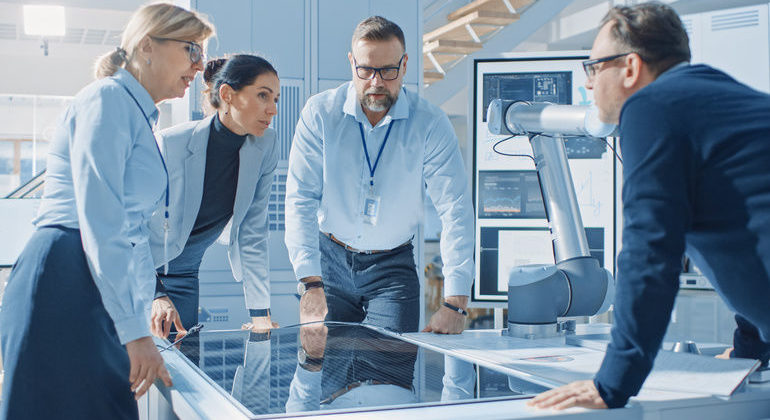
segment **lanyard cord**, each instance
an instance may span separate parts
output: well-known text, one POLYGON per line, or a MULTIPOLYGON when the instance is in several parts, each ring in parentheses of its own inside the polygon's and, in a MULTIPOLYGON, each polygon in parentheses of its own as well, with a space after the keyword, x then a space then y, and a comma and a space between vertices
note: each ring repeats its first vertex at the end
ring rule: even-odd
POLYGON ((365 141, 365 136, 363 126, 359 121, 359 126, 361 135, 362 143, 370 173, 370 187, 374 187, 373 186, 374 175, 384 148, 387 141, 392 128, 392 119, 388 126, 388 129, 378 152, 377 156, 375 160, 374 166, 372 166, 370 158, 365 141))
POLYGON ((165 201, 164 216, 164 274, 168 274, 168 246, 169 220, 169 184, 170 184, 168 171, 165 160, 163 156, 154 134, 153 126, 139 102, 128 88, 122 84, 120 84, 133 100, 139 109, 146 121, 154 140, 155 145, 160 157, 164 171, 166 175, 165 201))

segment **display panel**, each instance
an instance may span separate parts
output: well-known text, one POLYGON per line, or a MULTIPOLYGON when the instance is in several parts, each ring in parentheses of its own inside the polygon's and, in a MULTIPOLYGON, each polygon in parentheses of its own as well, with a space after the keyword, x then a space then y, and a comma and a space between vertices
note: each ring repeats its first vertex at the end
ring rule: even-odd
POLYGON ((536 171, 479 171, 479 196, 478 217, 488 219, 533 218, 545 218, 545 210, 536 171))
POLYGON ((518 398, 526 394, 544 391, 545 387, 527 382, 494 369, 484 368, 437 351, 404 340, 399 336, 357 323, 325 322, 289 326, 262 333, 241 330, 203 331, 198 335, 185 338, 179 345, 179 351, 206 377, 249 413, 249 418, 270 418, 291 417, 333 411, 352 412, 399 406, 449 404, 460 400, 475 401, 491 398, 518 398))
POLYGON ((519 100, 538 102, 549 102, 563 104, 572 103, 571 97, 572 89, 572 74, 568 71, 560 72, 531 72, 499 73, 485 73, 483 77, 483 94, 484 100, 482 112, 483 116, 482 120, 486 123, 486 113, 490 102, 494 99, 519 100))
MULTIPOLYGON (((473 145, 473 190, 476 219, 476 243, 475 250, 476 272, 471 301, 473 306, 494 306, 506 304, 508 274, 514 266, 530 263, 554 264, 554 257, 551 236, 529 139, 525 136, 517 136, 497 145, 507 137, 490 134, 487 129, 486 114, 488 104, 495 98, 563 104, 590 105, 593 101, 591 92, 585 88, 585 75, 580 62, 588 58, 587 52, 569 52, 537 57, 521 55, 504 59, 474 60, 472 133, 473 145), (498 151, 516 156, 505 156, 494 151, 498 151)), ((614 274, 615 254, 615 156, 607 144, 614 144, 613 139, 599 139, 588 137, 571 137, 564 140, 579 206, 591 254, 604 267, 614 274)))

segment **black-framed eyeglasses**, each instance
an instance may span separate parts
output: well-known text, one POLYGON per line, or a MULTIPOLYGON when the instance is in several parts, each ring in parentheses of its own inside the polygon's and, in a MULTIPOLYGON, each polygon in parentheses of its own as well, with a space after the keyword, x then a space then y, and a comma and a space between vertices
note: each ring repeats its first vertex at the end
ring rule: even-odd
POLYGON ((397 79, 399 74, 401 64, 405 55, 404 53, 399 60, 397 67, 380 67, 380 68, 364 66, 358 66, 355 57, 354 62, 357 76, 361 79, 366 80, 371 80, 379 73, 381 80, 389 81, 397 79))
POLYGON ((632 52, 625 52, 627 53, 618 54, 600 58, 587 60, 582 62, 583 67, 586 74, 589 79, 591 79, 597 74, 596 64, 612 61, 625 56, 634 53, 632 52))
POLYGON ((189 57, 192 63, 197 63, 200 61, 205 61, 205 54, 203 53, 203 49, 201 45, 192 41, 176 39, 172 38, 152 37, 154 39, 160 41, 173 41, 188 44, 187 48, 189 55, 189 57))

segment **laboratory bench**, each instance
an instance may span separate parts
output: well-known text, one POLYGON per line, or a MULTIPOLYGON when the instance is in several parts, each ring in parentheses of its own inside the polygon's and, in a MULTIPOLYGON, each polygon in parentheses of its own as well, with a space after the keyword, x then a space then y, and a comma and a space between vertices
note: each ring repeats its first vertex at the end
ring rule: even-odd
MULTIPOLYGON (((339 418, 378 419, 390 417, 402 419, 514 419, 537 418, 581 419, 758 419, 770 417, 770 385, 750 383, 750 374, 758 363, 746 360, 716 360, 712 357, 661 351, 643 389, 624 409, 590 410, 575 408, 559 412, 528 407, 525 402, 541 391, 575 380, 591 378, 601 362, 610 327, 605 324, 577 325, 573 331, 543 339, 511 338, 505 330, 468 330, 459 336, 424 333, 398 333, 363 324, 327 322, 284 327, 261 333, 243 330, 202 331, 161 352, 175 385, 166 387, 158 381, 140 402, 141 418, 150 420, 183 419, 339 418)), ((156 339, 157 344, 168 348, 169 341, 156 339)))

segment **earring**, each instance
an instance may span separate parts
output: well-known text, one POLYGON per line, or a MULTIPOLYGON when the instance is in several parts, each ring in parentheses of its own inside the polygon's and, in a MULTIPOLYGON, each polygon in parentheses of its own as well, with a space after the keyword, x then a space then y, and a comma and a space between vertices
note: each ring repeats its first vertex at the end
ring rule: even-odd
POLYGON ((151 65, 151 60, 149 57, 146 62, 146 63, 148 66, 151 65))

